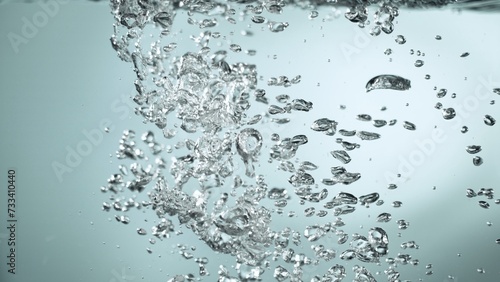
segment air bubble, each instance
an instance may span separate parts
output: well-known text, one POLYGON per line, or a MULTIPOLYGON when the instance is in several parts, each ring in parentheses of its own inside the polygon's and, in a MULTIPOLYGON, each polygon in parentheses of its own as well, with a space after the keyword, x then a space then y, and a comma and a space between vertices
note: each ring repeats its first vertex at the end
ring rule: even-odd
POLYGON ((382 75, 376 76, 369 80, 365 87, 367 92, 378 89, 387 89, 403 91, 411 88, 411 81, 405 78, 399 76, 393 75, 389 75, 385 74, 387 75, 382 75))
POLYGON ((484 119, 483 119, 485 124, 489 126, 491 126, 495 125, 496 121, 493 117, 489 115, 485 115, 484 119))
POLYGON ((230 50, 234 52, 241 52, 242 50, 241 46, 237 44, 231 44, 230 46, 230 50))
POLYGON ((404 36, 402 35, 397 35, 396 39, 395 37, 395 42, 401 45, 406 43, 406 40, 404 36))
POLYGON ((260 24, 265 22, 266 20, 266 18, 262 16, 253 16, 251 20, 255 23, 260 24))
POLYGON ((483 164, 483 159, 479 156, 475 156, 473 159, 473 163, 475 166, 479 166, 483 164))
POLYGON ((481 151, 482 150, 481 146, 477 145, 470 145, 466 147, 466 151, 470 154, 475 154, 481 151))
POLYGON ((442 97, 446 96, 447 92, 447 89, 440 89, 437 94, 436 93, 437 98, 444 98, 442 97))
POLYGON ((415 124, 412 123, 408 121, 404 121, 403 127, 408 130, 409 130, 413 131, 417 129, 416 128, 415 124))
POLYGON ((456 115, 456 113, 454 109, 452 108, 444 108, 446 109, 442 109, 442 115, 445 120, 449 120, 454 118, 456 115))
POLYGON ((484 201, 479 201, 478 203, 480 207, 484 208, 485 209, 489 209, 490 206, 488 202, 484 201))

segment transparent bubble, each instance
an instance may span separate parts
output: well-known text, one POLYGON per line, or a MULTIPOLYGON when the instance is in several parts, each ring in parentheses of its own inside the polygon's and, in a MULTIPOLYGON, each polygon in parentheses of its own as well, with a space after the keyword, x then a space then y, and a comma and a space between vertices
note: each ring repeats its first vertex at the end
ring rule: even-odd
POLYGON ((397 35, 397 37, 395 39, 396 43, 400 44, 401 45, 406 43, 406 40, 404 36, 402 35, 397 35))

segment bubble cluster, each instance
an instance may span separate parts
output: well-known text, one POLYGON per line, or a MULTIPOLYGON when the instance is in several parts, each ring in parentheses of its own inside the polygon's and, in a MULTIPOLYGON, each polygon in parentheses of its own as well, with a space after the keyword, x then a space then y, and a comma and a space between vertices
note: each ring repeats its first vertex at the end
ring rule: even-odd
MULTIPOLYGON (((286 33, 294 23, 281 21, 279 16, 290 5, 302 8, 312 23, 322 16, 321 6, 333 5, 344 6, 346 19, 362 27, 369 27, 370 35, 391 34, 394 30, 400 7, 420 7, 445 5, 456 1, 318 1, 234 1, 226 2, 194 1, 110 0, 115 21, 111 43, 119 58, 133 65, 136 111, 146 124, 154 124, 159 136, 148 130, 138 141, 133 130, 123 132, 116 155, 123 163, 100 190, 111 195, 102 205, 103 211, 115 213, 116 222, 135 226, 136 234, 148 238, 151 244, 188 230, 213 251, 235 259, 228 264, 218 266, 218 281, 261 281, 267 271, 276 281, 341 281, 350 274, 357 281, 375 281, 375 274, 370 271, 372 266, 383 266, 387 281, 400 281, 399 267, 405 265, 418 266, 419 260, 411 257, 420 246, 412 240, 392 244, 394 236, 389 236, 390 224, 402 232, 410 227, 410 221, 396 217, 398 208, 403 208, 403 201, 393 200, 386 204, 388 194, 405 189, 395 184, 379 185, 368 193, 339 191, 360 180, 362 176, 352 165, 358 161, 357 152, 381 139, 383 130, 399 130, 410 134, 421 129, 412 122, 403 120, 402 126, 392 127, 398 121, 364 112, 353 117, 348 129, 342 118, 333 112, 314 117, 315 106, 306 93, 301 98, 285 91, 299 87, 303 79, 301 74, 261 77, 258 69, 266 67, 240 61, 240 55, 254 56, 257 51, 231 40, 217 30, 217 26, 243 23, 261 27, 272 34, 286 33), (188 16, 187 24, 200 30, 189 37, 193 42, 194 50, 179 50, 175 35, 176 18, 181 11, 188 16), (372 221, 373 225, 356 233, 344 231, 345 222, 356 222, 352 215, 373 206, 387 210, 377 211, 372 221), (319 135, 332 141, 326 146, 314 149, 325 152, 331 167, 321 169, 307 150, 319 135), (149 227, 128 217, 127 212, 133 209, 150 209, 159 219, 149 227), (264 124, 285 125, 306 120, 300 132, 269 133, 262 130, 264 124), (265 161, 277 165, 277 169, 288 176, 271 182, 261 165, 265 161), (287 216, 293 220, 299 215, 308 219, 299 230, 288 227, 277 227, 287 216), (265 106, 265 111, 255 114, 249 110, 258 103, 265 106), (301 206, 299 210, 286 211, 292 202, 301 206), (346 261, 356 261, 350 272, 344 265, 346 261), (173 137, 181 136, 182 140, 173 145, 173 137), (325 266, 323 272, 309 270, 325 266), (135 195, 148 196, 140 202, 135 195), (412 253, 400 253, 401 249, 412 253)), ((393 74, 381 74, 365 80, 365 95, 410 94, 412 80, 393 74)), ((196 250, 177 245, 181 257, 199 264, 199 278, 192 274, 172 274, 170 281, 193 281, 210 275, 208 258, 195 258, 196 250)), ((458 108, 446 107, 447 89, 442 88, 435 95, 441 101, 434 106, 442 111, 440 120, 456 120, 458 108)), ((477 204, 484 209, 491 209, 492 188, 482 188, 477 192, 470 188, 465 191, 468 198, 484 196, 477 204)), ((412 37, 398 35, 393 38, 394 50, 387 48, 383 54, 390 55, 411 43, 412 37)), ((468 145, 465 152, 476 155, 482 150, 481 145, 468 145)), ((485 115, 483 121, 488 126, 494 126, 496 121, 491 115, 485 115)), ((475 155, 472 160, 475 167, 483 164, 482 157, 475 155)), ((422 59, 414 61, 414 67, 427 68, 422 59)), ((432 275, 433 271, 428 267, 425 275, 432 275)), ((417 49, 416 56, 426 55, 417 49)), ((443 38, 438 34, 435 38, 438 42, 443 38)), ((242 35, 252 35, 249 30, 242 35)))

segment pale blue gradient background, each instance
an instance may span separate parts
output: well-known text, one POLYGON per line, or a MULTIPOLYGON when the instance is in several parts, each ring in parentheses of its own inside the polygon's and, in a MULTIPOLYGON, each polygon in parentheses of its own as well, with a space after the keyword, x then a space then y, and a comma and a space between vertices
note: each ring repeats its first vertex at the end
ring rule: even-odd
MULTIPOLYGON (((310 142, 299 149, 297 158, 314 162, 321 167, 312 173, 318 183, 330 175, 329 168, 339 164, 328 152, 339 147, 332 138, 310 131, 309 126, 316 118, 329 117, 339 121, 339 128, 376 131, 382 134, 382 140, 367 142, 351 139, 362 147, 349 153, 353 158, 347 170, 363 173, 362 179, 352 186, 329 186, 330 198, 342 190, 358 195, 378 191, 386 204, 366 209, 358 206, 355 213, 344 216, 345 232, 365 234, 371 226, 381 226, 389 232, 391 243, 389 258, 399 253, 409 253, 420 261, 420 266, 398 266, 402 280, 445 281, 448 275, 454 275, 456 281, 495 281, 499 278, 500 246, 493 242, 500 237, 500 207, 489 200, 492 208, 485 210, 476 205, 479 198, 465 198, 465 188, 491 187, 498 191, 500 158, 497 141, 500 134, 500 125, 486 127, 481 118, 487 113, 500 120, 498 105, 488 104, 496 95, 481 101, 473 111, 457 110, 462 116, 469 115, 460 125, 468 125, 471 131, 463 136, 455 126, 459 119, 445 121, 433 106, 439 100, 446 107, 463 104, 481 83, 480 77, 491 78, 500 88, 500 35, 498 31, 499 14, 460 13, 447 11, 401 11, 394 35, 366 38, 360 29, 343 19, 321 22, 324 11, 313 21, 307 19, 308 11, 285 10, 285 14, 273 20, 287 20, 292 24, 284 33, 274 34, 256 25, 247 28, 248 21, 220 29, 221 33, 235 32, 227 43, 238 43, 245 49, 257 49, 257 57, 231 53, 229 60, 257 63, 262 78, 258 86, 266 89, 270 98, 282 93, 313 101, 314 111, 291 116, 292 122, 285 126, 259 125, 263 135, 276 132, 285 137, 307 133, 310 142), (415 143, 430 138, 434 125, 447 136, 412 174, 402 176, 397 190, 387 191, 386 172, 397 172, 400 161, 419 149, 415 143), (393 73, 412 79, 412 89, 406 92, 383 91, 365 92, 364 87, 369 78, 382 73, 393 73), (284 75, 291 77, 302 74, 302 82, 290 88, 266 87, 268 77, 284 75), (378 119, 399 119, 395 126, 376 129, 370 124, 355 120, 355 115, 367 113, 378 119), (484 163, 480 168, 472 166, 472 156, 465 152, 465 145, 482 144, 484 163), (383 224, 374 222, 377 214, 388 211, 393 214, 393 221, 383 224), (420 246, 420 250, 401 250, 399 243, 414 239, 420 246), (448 95, 442 99, 435 98, 434 86, 448 89, 448 95), (417 131, 409 132, 401 127, 405 119, 417 124, 417 131), (411 224, 408 230, 397 231, 397 219, 405 219, 411 224), (395 34, 404 34, 407 40, 405 46, 394 43, 395 34), (426 57, 409 56, 409 49, 425 51, 426 57), (432 262, 434 274, 426 277, 424 266, 432 262), (251 29, 255 34, 252 38, 240 35, 241 29, 251 29), (389 206, 393 200, 403 201, 403 207, 397 210, 389 206), (414 68, 415 59, 424 59, 423 68, 414 68), (341 50, 347 47, 356 52, 348 57, 341 50), (385 48, 393 48, 393 56, 383 55, 385 48), (471 55, 465 59, 458 56, 467 50, 471 55), (487 274, 477 274, 476 268, 485 268, 487 274), (442 34, 443 40, 435 41, 435 34, 442 34), (457 93, 456 100, 449 97, 453 91, 457 93), (433 77, 429 80, 423 78, 427 73, 433 77), (383 106, 389 108, 384 112, 378 110, 383 106)), ((23 17, 29 18, 42 9, 36 4, 7 4, 0 6, 0 69, 1 101, 0 178, 1 182, 0 281, 165 281, 175 274, 198 273, 198 266, 193 260, 182 262, 176 244, 196 245, 195 257, 209 257, 207 281, 216 281, 218 265, 235 266, 233 257, 215 254, 185 228, 178 228, 185 233, 150 246, 148 236, 137 236, 135 229, 141 226, 149 231, 156 217, 149 209, 130 213, 131 223, 125 226, 113 220, 115 213, 101 212, 101 205, 108 195, 100 194, 99 188, 119 165, 114 156, 122 130, 132 129, 139 133, 153 129, 160 139, 161 134, 133 114, 133 105, 126 98, 134 94, 132 65, 119 61, 109 42, 113 21, 107 3, 71 3, 60 5, 60 11, 15 53, 7 37, 10 32, 20 33, 23 17), (6 177, 9 167, 17 170, 17 273, 14 277, 5 270, 6 238, 5 228, 6 177), (66 173, 60 182, 51 166, 54 161, 65 163, 66 147, 74 148, 86 138, 82 131, 100 130, 103 138, 71 173, 66 173), (112 122, 112 130, 105 134, 100 124, 105 119, 112 122), (149 246, 153 254, 145 252, 149 246)), ((285 182, 291 174, 276 170, 276 163, 267 165, 267 147, 256 170, 266 175, 271 186, 291 187, 285 182)), ((200 33, 198 29, 186 25, 186 14, 182 11, 177 15, 176 26, 184 32, 177 35, 179 55, 194 48, 188 35, 200 33)), ((333 219, 332 211, 326 218, 292 219, 276 215, 275 229, 287 226, 303 231, 304 225, 333 219)), ((305 277, 323 273, 334 263, 344 264, 350 273, 357 261, 345 262, 336 259, 320 267, 305 269, 305 277)), ((300 216, 310 204, 299 206, 291 189, 292 200, 284 211, 295 210, 300 216)), ((334 239, 325 239, 323 243, 341 252, 349 246, 337 246, 334 239)), ((249 110, 252 114, 265 112, 266 105, 256 104, 249 110)), ((364 265, 373 273, 385 269, 374 265, 364 265)), ((271 281, 273 269, 265 272, 263 281, 271 281)), ((310 255, 307 242, 300 251, 310 255)), ((273 209, 272 202, 264 199, 263 203, 273 209)), ((383 273, 376 279, 386 281, 383 273)), ((179 140, 164 141, 172 145, 179 140)))

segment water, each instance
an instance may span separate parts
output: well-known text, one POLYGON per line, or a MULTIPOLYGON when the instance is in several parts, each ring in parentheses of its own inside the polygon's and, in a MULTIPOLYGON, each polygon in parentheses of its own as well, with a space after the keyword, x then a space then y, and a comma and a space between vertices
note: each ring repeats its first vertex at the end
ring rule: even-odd
MULTIPOLYGON (((406 10, 389 3, 368 6, 341 1, 333 5, 326 2, 286 2, 278 1, 233 3, 144 1, 112 1, 111 5, 116 21, 112 44, 121 59, 132 64, 137 75, 135 100, 139 106, 137 112, 144 120, 162 131, 166 139, 156 141, 151 134, 144 140, 150 148, 161 148, 155 144, 168 144, 178 130, 186 132, 188 147, 178 152, 167 167, 156 165, 170 162, 148 160, 146 169, 135 169, 133 182, 149 188, 147 206, 167 223, 165 227, 157 226, 154 233, 160 239, 184 225, 216 253, 223 253, 234 257, 234 262, 219 267, 225 271, 212 272, 211 277, 220 281, 268 280, 271 276, 280 281, 340 281, 346 276, 357 281, 412 279, 434 275, 434 269, 415 274, 401 275, 413 254, 400 254, 394 263, 384 263, 396 253, 389 247, 398 235, 384 230, 374 222, 368 223, 368 234, 361 229, 351 236, 347 249, 332 242, 331 238, 341 233, 340 245, 347 242, 349 237, 341 228, 331 225, 331 216, 347 216, 357 212, 356 203, 367 207, 375 203, 384 207, 376 186, 367 194, 341 192, 330 201, 325 201, 338 185, 354 186, 366 172, 351 172, 349 166, 335 166, 335 162, 345 165, 367 161, 357 152, 367 141, 388 142, 378 130, 387 124, 381 113, 373 112, 372 133, 362 122, 372 121, 371 113, 358 114, 355 118, 359 123, 333 120, 343 115, 330 106, 325 116, 318 116, 311 92, 326 91, 301 85, 314 76, 303 70, 292 75, 287 67, 272 68, 279 73, 269 76, 265 64, 257 64, 250 58, 273 51, 264 44, 253 47, 261 35, 271 41, 280 39, 272 35, 291 33, 301 14, 310 21, 321 21, 320 29, 341 20, 349 20, 373 36, 394 38, 380 58, 392 56, 403 48, 420 47, 411 34, 392 34, 398 27, 396 18, 404 19, 406 10), (319 174, 305 171, 318 169, 316 152, 329 152, 337 160, 330 162, 332 178, 315 179, 319 174), (293 209, 298 204, 303 205, 303 213, 293 210, 292 220, 283 230, 278 227, 285 209, 293 209), (338 130, 347 139, 337 138, 337 149, 331 150, 337 129, 342 123, 350 125, 354 130, 338 130), (318 132, 330 138, 329 145, 307 144, 318 138, 318 132), (187 52, 174 47, 187 37, 193 43, 187 52), (269 177, 268 163, 289 175, 269 177), (355 260, 358 265, 346 269, 342 265, 330 266, 333 259, 339 263, 355 260), (291 123, 289 130, 301 133, 295 136, 279 127, 291 123), (301 214, 307 219, 303 225, 292 221, 301 214), (241 37, 233 30, 232 25, 241 28, 241 37), (352 136, 358 137, 362 144, 352 143, 352 136), (302 119, 314 120, 310 123, 296 123, 302 119), (179 22, 187 18, 188 27, 179 22), (289 9, 294 16, 284 17, 289 9), (252 111, 264 106, 264 112, 252 111), (274 206, 266 201, 266 197, 274 201, 274 206), (289 244, 291 230, 294 244, 289 244)), ((431 75, 425 74, 418 79, 403 68, 389 75, 375 65, 371 67, 377 75, 368 80, 364 89, 375 97, 370 100, 388 103, 393 95, 420 95, 431 75)), ((444 1, 440 2, 412 1, 410 6, 425 7, 452 5, 461 9, 477 9, 498 3, 488 3, 444 1)), ((436 58, 428 44, 425 51, 411 49, 409 59, 413 59, 413 66, 425 70, 436 58)), ((120 148, 118 155, 136 159, 142 152, 125 133, 123 143, 131 145, 120 148)), ((402 127, 411 133, 431 129, 429 122, 403 120, 402 127)), ((297 48, 314 65, 315 55, 304 48, 273 43, 273 48, 297 48)), ((456 118, 457 112, 453 107, 442 108, 442 116, 446 121, 456 118)), ((378 209, 377 224, 389 222, 397 213, 380 213, 378 209)), ((400 231, 410 228, 409 220, 399 219, 396 226, 400 231)), ((449 106, 446 88, 441 88, 436 96, 449 106)), ((437 44, 446 40, 447 34, 424 34, 435 39, 437 44)), ((462 52, 453 59, 457 62, 474 57, 468 52, 462 52)), ((490 127, 496 124, 492 115, 484 115, 484 123, 490 127)), ((474 154, 482 150, 480 145, 467 146, 467 153, 474 154)), ((403 208, 403 202, 391 196, 393 208, 403 208)), ((415 240, 401 244, 403 249, 415 249, 415 240)), ((185 274, 203 278, 206 268, 214 268, 207 264, 199 273, 185 274)), ((319 108, 335 103, 335 99, 323 99, 319 108)), ((483 165, 483 158, 474 155, 473 166, 483 165)), ((355 91, 344 95, 359 95, 359 104, 367 99, 355 91)), ((478 201, 485 210, 491 208, 487 201, 478 201)), ((107 182, 111 185, 123 186, 122 181, 107 182)), ((406 132, 399 130, 397 134, 404 140, 406 132)), ((348 223, 356 225, 356 218, 349 217, 348 223)), ((161 159, 162 149, 152 153, 161 159)), ((286 60, 293 60, 301 53, 296 53, 286 60)), ((168 281, 182 281, 182 275, 168 281)), ((317 87, 325 83, 318 77, 317 87)), ((145 229, 138 229, 141 236, 146 234, 145 229)), ((394 125, 397 119, 392 119, 388 125, 394 125)), ((452 89, 461 90, 454 85, 448 85, 452 89)), ((273 54, 272 59, 277 60, 280 56, 273 54)))
MULTIPOLYGON (((116 21, 110 47, 127 65, 136 77, 126 83, 135 89, 132 99, 137 115, 131 118, 143 121, 147 130, 143 132, 133 128, 123 133, 113 163, 117 168, 101 189, 103 194, 94 197, 98 203, 103 199, 103 217, 115 218, 108 225, 136 236, 130 245, 140 245, 143 252, 136 255, 147 260, 160 260, 159 256, 172 258, 176 265, 164 265, 164 271, 145 267, 145 280, 158 276, 167 281, 272 281, 405 281, 441 281, 450 277, 466 281, 483 281, 498 276, 494 267, 498 244, 498 233, 483 224, 488 221, 495 223, 498 206, 493 190, 484 187, 496 187, 496 142, 498 110, 490 103, 500 91, 495 45, 477 48, 478 43, 456 40, 455 34, 481 33, 473 23, 461 24, 453 22, 478 11, 493 11, 499 4, 495 1, 431 1, 438 4, 421 3, 427 10, 389 5, 353 6, 347 1, 299 1, 175 2, 143 1, 111 1, 111 8, 116 21), (424 28, 425 21, 407 22, 442 12, 443 21, 462 30, 445 27, 424 28), (487 80, 479 96, 471 94, 487 80), (465 253, 463 260, 456 259, 456 253, 465 253), (489 253, 478 260, 476 253, 489 253), (463 15, 450 13, 459 9, 463 15)), ((495 33, 484 37, 499 38, 495 33)), ((121 244, 121 250, 132 247, 121 244)))

